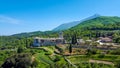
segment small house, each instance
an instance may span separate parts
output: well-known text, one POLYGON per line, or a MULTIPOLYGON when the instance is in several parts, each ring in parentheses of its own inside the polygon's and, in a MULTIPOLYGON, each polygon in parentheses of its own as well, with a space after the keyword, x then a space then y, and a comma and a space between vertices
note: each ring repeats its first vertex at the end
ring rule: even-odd
POLYGON ((113 40, 111 38, 105 37, 101 37, 100 40, 100 42, 105 43, 111 43, 113 40))

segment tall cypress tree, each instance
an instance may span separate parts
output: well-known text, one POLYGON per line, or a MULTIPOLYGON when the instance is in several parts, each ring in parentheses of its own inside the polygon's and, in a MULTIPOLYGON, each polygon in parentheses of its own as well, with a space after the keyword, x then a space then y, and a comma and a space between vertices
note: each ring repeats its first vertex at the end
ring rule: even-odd
POLYGON ((69 49, 69 53, 72 53, 72 44, 70 44, 69 49))
POLYGON ((77 42, 76 34, 74 33, 72 37, 72 44, 76 44, 77 42))

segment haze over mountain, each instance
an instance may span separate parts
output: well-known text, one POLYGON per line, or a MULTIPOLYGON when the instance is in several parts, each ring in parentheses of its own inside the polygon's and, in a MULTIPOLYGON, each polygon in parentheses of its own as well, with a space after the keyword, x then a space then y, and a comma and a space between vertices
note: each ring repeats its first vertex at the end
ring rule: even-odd
POLYGON ((74 26, 75 26, 81 22, 79 21, 72 21, 74 22, 65 23, 60 25, 52 30, 53 31, 59 31, 68 29, 74 26))
POLYGON ((66 30, 77 25, 82 22, 88 20, 93 19, 100 16, 99 14, 94 14, 94 15, 84 19, 79 21, 75 21, 67 23, 62 24, 52 30, 53 31, 57 31, 66 30))

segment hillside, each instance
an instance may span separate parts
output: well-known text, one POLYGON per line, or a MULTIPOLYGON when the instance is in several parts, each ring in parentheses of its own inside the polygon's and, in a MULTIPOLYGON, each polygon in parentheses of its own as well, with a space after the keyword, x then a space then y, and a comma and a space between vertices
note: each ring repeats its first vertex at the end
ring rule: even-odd
POLYGON ((105 28, 118 28, 120 24, 120 17, 113 17, 105 16, 102 16, 89 20, 82 22, 79 24, 69 29, 71 30, 75 30, 84 29, 89 28, 87 29, 98 28, 102 28, 100 29, 105 28))
POLYGON ((75 25, 75 22, 71 22, 71 24, 69 23, 68 24, 64 24, 62 26, 59 26, 58 28, 56 28, 53 31, 44 31, 43 33, 42 31, 29 32, 29 33, 20 33, 20 34, 15 34, 11 36, 18 36, 18 37, 34 37, 34 36, 39 36, 39 37, 58 37, 58 32, 59 32, 59 30, 61 30, 64 29, 64 27, 67 28, 66 30, 63 30, 65 36, 67 34, 68 35, 68 32, 70 34, 71 33, 71 30, 73 32, 73 29, 74 31, 78 32, 78 31, 83 31, 83 35, 86 31, 91 31, 91 30, 104 30, 104 31, 107 31, 107 30, 119 30, 120 29, 120 17, 116 17, 115 15, 114 17, 110 17, 110 16, 100 16, 100 15, 93 15, 93 16, 91 16, 85 19, 80 22, 80 21, 76 21, 76 23, 78 23, 79 24, 70 28, 70 25, 75 25), (70 25, 68 25, 68 24, 70 24, 70 25), (69 26, 69 28, 68 27, 69 26), (61 29, 61 28, 63 28, 61 29), (83 21, 83 22, 82 22, 83 21), (60 28, 60 29, 59 28, 60 28), (57 31, 58 30, 58 31, 57 31), (70 32, 69 32, 70 31, 70 32))
MULTIPOLYGON (((88 50, 83 48, 76 47, 80 45, 73 45, 73 52, 71 53, 69 53, 69 44, 65 44, 63 47, 62 45, 56 46, 48 46, 37 48, 30 48, 33 43, 33 37, 37 36, 40 37, 58 37, 58 32, 47 31, 43 32, 39 31, 34 31, 36 32, 33 32, 17 34, 10 36, 1 36, 0 45, 1 52, 0 53, 2 55, 1 57, 0 64, 3 67, 12 63, 11 67, 12 66, 16 66, 20 67, 19 62, 20 64, 25 62, 26 64, 21 65, 23 66, 29 66, 25 68, 27 68, 31 67, 32 66, 40 68, 40 67, 45 68, 49 67, 54 68, 54 67, 61 68, 72 66, 80 68, 88 68, 89 65, 91 67, 89 68, 94 68, 96 64, 96 68, 100 67, 103 68, 116 68, 111 65, 117 64, 120 58, 119 48, 114 49, 116 50, 111 50, 107 49, 106 54, 103 55, 102 53, 105 52, 104 50, 96 48, 88 50), (33 62, 31 63, 29 63, 31 60, 32 57, 33 62), (101 64, 96 63, 96 61, 100 63, 101 64), (20 61, 18 61, 14 60, 16 59, 20 61), (31 58, 26 58, 26 57, 30 57, 31 58), (63 55, 66 54, 67 56, 63 55), (100 65, 102 64, 103 66, 100 65), (91 62, 89 63, 87 62, 91 62), (17 55, 14 55, 15 54, 17 55), (115 59, 116 58, 118 59, 115 59), (113 60, 114 59, 116 60, 113 60), (80 60, 82 61, 79 61, 80 60), (91 63, 92 62, 92 65, 91 63)), ((111 17, 105 16, 101 16, 96 18, 88 20, 87 20, 67 30, 64 30, 63 32, 65 40, 69 42, 70 40, 71 42, 71 37, 73 36, 77 38, 81 38, 85 40, 91 39, 89 40, 96 39, 102 36, 112 36, 115 43, 119 43, 120 45, 120 31, 118 31, 120 28, 120 18, 118 17, 111 17), (118 34, 116 31, 116 30, 119 32, 118 34), (116 35, 112 35, 116 33, 116 35)), ((99 44, 93 42, 89 43, 90 42, 85 42, 85 45, 89 45, 93 44, 93 46, 99 46, 99 44)), ((111 46, 108 48, 112 48, 111 46)), ((104 45, 100 46, 103 47, 103 46, 104 45)), ((74 67, 69 67, 72 68, 74 67)), ((26 67, 22 67, 24 68, 26 67)), ((106 49, 106 46, 105 47, 106 49)))
POLYGON ((101 16, 99 14, 95 14, 91 16, 86 18, 79 21, 75 21, 67 23, 62 24, 52 30, 53 31, 57 31, 66 30, 79 24, 83 22, 84 21, 90 20, 101 16))
POLYGON ((119 29, 120 31, 120 17, 115 17, 117 16, 113 17, 105 16, 102 16, 92 19, 82 22, 79 24, 69 29, 64 31, 64 38, 68 40, 70 40, 72 35, 75 35, 76 33, 78 39, 79 38, 86 38, 84 39, 96 38, 100 37, 111 36, 115 38, 116 34, 118 37, 120 33, 119 29))
POLYGON ((36 32, 32 32, 20 33, 12 35, 10 36, 21 37, 33 37, 37 36, 42 37, 53 37, 53 34, 56 38, 57 34, 56 32, 48 31, 43 31, 45 32, 39 31, 34 31, 36 32))
POLYGON ((74 26, 75 26, 81 22, 79 21, 75 21, 73 22, 65 23, 60 25, 52 30, 53 31, 59 31, 68 29, 74 26))

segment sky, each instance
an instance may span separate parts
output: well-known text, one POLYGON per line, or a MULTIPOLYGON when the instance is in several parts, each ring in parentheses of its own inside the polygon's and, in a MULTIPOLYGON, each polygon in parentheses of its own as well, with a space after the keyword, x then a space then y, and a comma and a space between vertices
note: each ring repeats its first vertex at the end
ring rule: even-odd
POLYGON ((56 27, 60 25, 61 24, 70 22, 74 21, 78 21, 93 15, 95 14, 99 14, 105 16, 120 16, 120 0, 0 0, 0 35, 10 35, 18 33, 26 32, 41 31, 51 30, 56 27))

